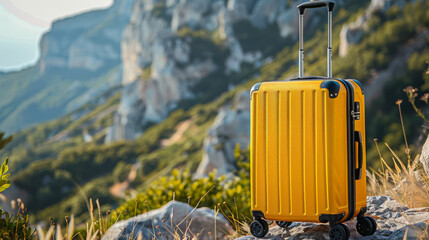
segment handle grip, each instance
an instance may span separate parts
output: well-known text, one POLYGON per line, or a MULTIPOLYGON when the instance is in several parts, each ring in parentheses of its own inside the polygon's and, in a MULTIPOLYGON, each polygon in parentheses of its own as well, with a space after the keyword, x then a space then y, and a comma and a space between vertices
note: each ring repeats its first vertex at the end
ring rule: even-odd
POLYGON ((335 4, 334 2, 330 1, 308 1, 310 2, 306 2, 299 5, 296 7, 298 8, 301 15, 304 14, 305 9, 308 8, 314 8, 327 7, 328 9, 328 11, 332 12, 334 8, 335 4))
POLYGON ((304 12, 306 8, 314 8, 327 7, 328 11, 328 36, 327 59, 327 77, 332 79, 332 12, 334 8, 335 3, 331 1, 311 1, 300 4, 296 7, 299 9, 299 68, 299 78, 304 78, 304 49, 303 30, 304 12))
POLYGON ((359 143, 358 144, 358 167, 359 168, 355 169, 355 178, 356 180, 360 180, 362 175, 363 156, 363 149, 362 136, 360 131, 355 131, 355 142, 359 143))

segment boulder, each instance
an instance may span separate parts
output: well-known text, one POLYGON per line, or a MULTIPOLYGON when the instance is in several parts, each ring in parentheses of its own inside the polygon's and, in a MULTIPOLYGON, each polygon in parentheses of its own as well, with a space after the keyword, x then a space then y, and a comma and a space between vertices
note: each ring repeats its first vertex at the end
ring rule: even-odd
MULTIPOLYGON (((366 214, 374 217, 378 225, 377 230, 374 235, 364 237, 358 234, 356 230, 356 219, 345 223, 349 227, 351 234, 351 239, 363 239, 367 240, 372 239, 404 239, 405 232, 408 239, 418 239, 421 237, 426 240, 429 235, 427 222, 429 219, 429 208, 409 209, 391 198, 386 196, 372 196, 367 198, 367 204, 368 210, 366 214)), ((284 229, 277 226, 271 227, 266 239, 329 239, 328 231, 330 226, 326 224, 306 223, 293 223, 288 229, 284 229)), ((246 236, 237 239, 244 240, 257 239, 252 236, 246 236)))
POLYGON ((232 229, 229 225, 228 221, 222 214, 217 214, 211 209, 204 207, 195 209, 191 206, 185 203, 175 201, 171 201, 159 209, 150 211, 132 218, 118 222, 111 226, 101 239, 106 240, 114 239, 116 240, 137 239, 138 234, 142 234, 143 239, 191 239, 195 236, 199 239, 213 239, 216 233, 216 239, 224 239, 228 233, 232 233, 232 229))
POLYGON ((422 150, 420 158, 420 162, 421 162, 427 175, 429 176, 429 137, 428 137, 422 148, 422 150))
POLYGON ((250 137, 250 95, 248 91, 242 91, 237 94, 232 104, 221 108, 207 136, 204 141, 204 147, 203 159, 198 168, 195 175, 197 177, 201 177, 205 176, 212 171, 216 169, 218 175, 228 174, 236 169, 236 164, 234 156, 234 149, 238 143, 242 149, 248 148, 250 137))
POLYGON ((426 223, 422 222, 409 226, 411 225, 409 225, 397 230, 394 232, 392 234, 389 238, 389 240, 393 240, 414 239, 428 239, 429 237, 429 229, 426 223))

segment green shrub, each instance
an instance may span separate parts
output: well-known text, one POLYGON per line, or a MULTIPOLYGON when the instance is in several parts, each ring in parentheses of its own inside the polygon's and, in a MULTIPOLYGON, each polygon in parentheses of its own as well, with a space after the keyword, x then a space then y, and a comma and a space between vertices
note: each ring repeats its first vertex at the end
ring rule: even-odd
POLYGON ((7 173, 8 169, 8 158, 6 157, 0 168, 0 192, 2 192, 8 188, 10 187, 10 183, 8 177, 9 179, 10 174, 7 173))
POLYGON ((250 165, 248 159, 249 152, 240 150, 237 146, 236 153, 236 157, 238 168, 233 177, 229 178, 225 176, 216 177, 216 172, 210 173, 208 177, 196 179, 188 172, 181 172, 177 169, 173 170, 170 177, 163 177, 157 180, 135 198, 127 202, 114 211, 112 216, 113 218, 126 219, 137 214, 141 214, 152 209, 156 209, 161 207, 173 199, 177 201, 186 202, 193 206, 203 207, 204 206, 211 208, 219 206, 227 217, 230 215, 229 210, 235 215, 239 215, 240 219, 247 220, 251 218, 250 207, 250 165))
POLYGON ((32 239, 34 233, 31 228, 27 226, 28 222, 28 215, 24 214, 25 213, 19 212, 16 216, 12 216, 7 212, 2 211, 4 210, 0 210, 0 239, 6 239, 4 240, 13 239, 32 239))
POLYGON ((121 182, 125 181, 128 177, 130 171, 133 165, 122 161, 120 161, 116 166, 113 171, 113 177, 115 182, 121 182))
MULTIPOLYGON (((31 239, 33 234, 31 228, 27 227, 28 221, 28 215, 26 214, 26 210, 23 204, 19 203, 17 216, 10 216, 9 213, 2 210, 2 206, 0 206, 0 239, 31 239)), ((0 192, 3 192, 10 187, 9 177, 11 174, 7 173, 9 169, 8 164, 8 158, 6 157, 0 168, 0 192)), ((11 136, 3 140, 3 133, 0 133, 0 149, 1 149, 12 140, 11 136)))

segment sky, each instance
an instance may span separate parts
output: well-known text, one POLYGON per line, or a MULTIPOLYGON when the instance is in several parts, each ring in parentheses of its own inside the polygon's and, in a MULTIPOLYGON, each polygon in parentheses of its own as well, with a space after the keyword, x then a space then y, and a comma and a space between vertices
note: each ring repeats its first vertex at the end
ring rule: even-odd
POLYGON ((95 9, 105 8, 111 5, 114 0, 0 0, 0 71, 12 71, 21 69, 34 64, 38 59, 40 54, 39 41, 43 33, 49 30, 52 22, 56 19, 62 18, 95 9))

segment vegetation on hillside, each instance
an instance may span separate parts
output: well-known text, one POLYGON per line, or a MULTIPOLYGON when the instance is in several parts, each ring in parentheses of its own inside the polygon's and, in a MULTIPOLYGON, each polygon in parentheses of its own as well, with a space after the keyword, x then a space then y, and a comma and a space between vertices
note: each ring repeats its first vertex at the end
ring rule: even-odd
POLYGON ((250 173, 249 152, 241 150, 237 145, 235 152, 238 168, 232 177, 220 176, 216 178, 216 171, 210 173, 208 177, 196 179, 188 171, 182 172, 175 168, 169 177, 162 177, 151 184, 135 198, 123 204, 113 212, 114 219, 117 217, 124 219, 128 218, 134 214, 140 214, 150 210, 159 208, 173 200, 186 202, 192 206, 196 206, 198 202, 200 207, 205 206, 211 208, 218 206, 224 210, 230 209, 239 210, 238 214, 242 220, 246 220, 251 219, 250 206, 250 173))

